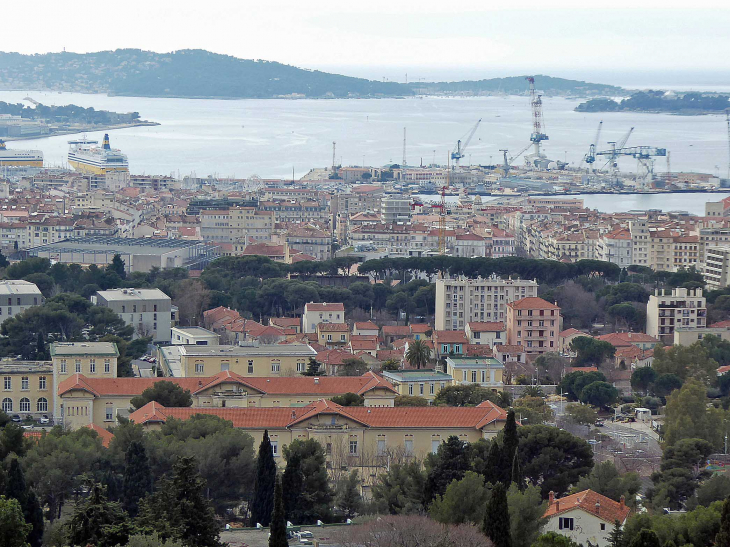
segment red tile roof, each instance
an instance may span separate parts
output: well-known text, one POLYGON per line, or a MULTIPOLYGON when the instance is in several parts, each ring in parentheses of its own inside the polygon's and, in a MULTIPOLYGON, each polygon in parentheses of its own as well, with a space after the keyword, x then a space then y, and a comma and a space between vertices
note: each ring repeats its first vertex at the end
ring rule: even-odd
POLYGON ((86 426, 84 426, 96 432, 100 438, 104 448, 108 448, 112 439, 114 438, 114 434, 107 430, 95 424, 91 423, 86 426))
POLYGON ((505 326, 503 322, 469 322, 468 325, 472 332, 492 332, 503 331, 505 330, 505 326))
POLYGON ((389 326, 383 326, 382 330, 383 332, 383 336, 411 336, 411 330, 409 326, 387 325, 389 326))
POLYGON ((458 343, 467 344, 468 341, 464 332, 462 331, 435 331, 434 337, 438 343, 458 343))
POLYGON ((596 338, 602 341, 606 341, 617 347, 624 347, 638 343, 658 343, 659 340, 651 336, 644 333, 611 333, 599 336, 596 338))
POLYGON ((308 311, 328 311, 326 312, 335 311, 340 311, 344 312, 344 304, 340 303, 315 303, 311 302, 304 305, 307 312, 308 311))
POLYGON ((292 327, 297 327, 301 325, 301 319, 299 318, 278 317, 270 318, 270 323, 274 326, 283 328, 292 327))
POLYGON ((708 326, 711 328, 726 328, 730 327, 730 320, 724 320, 726 321, 722 321, 714 323, 708 326))
POLYGON ((614 523, 617 519, 622 525, 629 515, 630 509, 623 501, 617 502, 607 497, 590 490, 586 490, 553 501, 548 507, 542 518, 550 518, 576 509, 580 509, 593 515, 609 523, 614 523))
POLYGON ((322 332, 349 332, 349 328, 347 324, 343 323, 318 323, 317 328, 322 332))
POLYGON ((576 335, 589 337, 591 336, 587 334, 582 331, 579 330, 574 328, 570 328, 560 332, 558 336, 562 338, 565 338, 576 335))
POLYGON ((538 297, 526 297, 521 299, 514 302, 508 303, 508 306, 514 309, 560 309, 558 306, 538 297))
POLYGON ((375 324, 369 321, 365 322, 356 322, 354 326, 355 326, 355 329, 360 330, 373 330, 378 331, 379 327, 375 324))
POLYGON ((410 325, 411 333, 425 334, 428 331, 434 329, 428 324, 412 324, 410 325))

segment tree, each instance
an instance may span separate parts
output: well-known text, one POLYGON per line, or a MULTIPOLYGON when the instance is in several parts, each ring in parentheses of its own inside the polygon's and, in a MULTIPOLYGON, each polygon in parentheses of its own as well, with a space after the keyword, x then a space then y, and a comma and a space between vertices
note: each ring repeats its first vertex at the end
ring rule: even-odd
POLYGON ((573 489, 573 492, 579 492, 590 489, 615 501, 620 502, 622 495, 629 505, 633 505, 633 501, 641 486, 641 481, 637 473, 631 472, 621 475, 611 460, 602 462, 596 464, 588 475, 581 477, 573 489))
POLYGON ((461 524, 465 523, 478 524, 483 518, 485 506, 489 497, 489 492, 485 485, 484 477, 472 471, 467 471, 462 479, 452 481, 447 487, 443 496, 437 495, 429 507, 429 515, 434 519, 445 524, 461 524))
POLYGON ((433 401, 434 405, 459 406, 476 406, 485 401, 489 400, 496 403, 497 397, 493 391, 488 388, 481 387, 477 384, 459 384, 461 385, 447 386, 440 390, 433 401))
POLYGON ((703 475, 695 473, 695 469, 709 456, 713 449, 712 444, 702 439, 695 439, 688 438, 677 441, 674 445, 666 447, 662 456, 660 471, 652 474, 653 487, 647 491, 647 496, 654 507, 659 510, 668 507, 675 509, 681 508, 687 499, 691 497, 703 475))
MULTIPOLYGON (((515 461, 518 460, 518 442, 517 429, 514 410, 510 409, 507 414, 506 422, 501 434, 501 482, 504 484, 510 484, 515 466, 515 461)), ((518 477, 515 477, 515 481, 520 485, 522 480, 518 477)))
POLYGON ((439 445, 436 454, 428 454, 425 463, 427 474, 425 489, 425 505, 429 503, 438 495, 443 496, 449 484, 455 480, 461 480, 470 468, 470 463, 468 459, 466 444, 457 437, 452 435, 444 442, 439 445))
POLYGON ((552 420, 553 416, 553 412, 544 399, 540 396, 523 396, 513 402, 513 408, 516 415, 519 419, 522 425, 538 425, 552 420))
POLYGON ((653 530, 642 529, 638 534, 630 543, 629 547, 661 547, 659 539, 653 530))
POLYGON ((425 485, 426 477, 421 468, 420 462, 414 461, 402 464, 393 464, 387 472, 379 475, 372 489, 372 500, 380 513, 399 514, 415 514, 424 512, 423 501, 425 497, 425 485))
POLYGON ((369 370, 367 363, 360 358, 345 358, 337 370, 337 376, 361 376, 369 370))
POLYGON ((349 392, 344 394, 331 397, 330 400, 334 403, 338 404, 342 406, 364 406, 364 398, 356 393, 349 392))
POLYGON ((42 511, 36 495, 33 491, 28 488, 23 471, 18 458, 13 458, 10 463, 5 491, 6 497, 16 499, 20 504, 22 509, 25 522, 32 527, 27 539, 31 547, 41 547, 44 527, 42 511))
POLYGON ((632 388, 647 394, 650 386, 654 383, 657 377, 656 371, 651 366, 644 366, 636 369, 631 376, 631 384, 632 388))
POLYGON ((399 407, 424 407, 429 405, 428 399, 419 396, 399 395, 394 398, 394 406, 399 407))
POLYGON ((612 404, 618 399, 619 393, 617 389, 608 382, 597 381, 587 385, 582 390, 580 396, 581 402, 587 403, 602 408, 606 408, 612 404))
POLYGON ((483 525, 483 533, 491 540, 495 547, 512 547, 510 531, 510 516, 508 506, 506 489, 502 483, 497 483, 493 488, 488 502, 487 502, 483 525))
POLYGON ((667 399, 665 423, 665 442, 669 447, 684 438, 698 438, 705 439, 718 449, 722 446, 724 433, 724 411, 712 407, 708 409, 706 389, 698 380, 690 379, 684 384, 682 388, 673 392, 667 399))
POLYGON ((306 371, 301 374, 310 377, 319 375, 320 365, 321 364, 317 362, 315 358, 310 357, 308 362, 306 371))
POLYGON ((347 518, 351 518, 360 512, 362 504, 362 498, 360 494, 360 481, 357 470, 352 470, 350 474, 339 482, 336 495, 336 505, 340 511, 342 511, 347 518))
MULTIPOLYGON (((318 520, 328 521, 330 517, 330 508, 332 497, 332 492, 329 485, 327 471, 325 467, 325 450, 316 439, 301 440, 297 439, 284 447, 283 451, 287 464, 284 475, 301 480, 301 488, 290 494, 296 497, 294 503, 285 508, 288 519, 295 523, 314 522, 318 520)), ((287 481, 284 485, 288 488, 292 481, 287 481)), ((290 493, 286 493, 287 499, 289 499, 290 493)))
POLYGON ((587 442, 567 432, 553 427, 538 425, 518 427, 519 449, 519 456, 523 477, 534 484, 540 485, 543 499, 546 499, 551 490, 555 492, 557 496, 562 496, 567 490, 569 486, 576 483, 580 477, 590 472, 593 466, 593 456, 591 447, 587 442))
POLYGON ((112 262, 107 266, 106 271, 110 273, 114 273, 119 276, 120 279, 125 279, 126 277, 125 262, 118 253, 113 256, 112 262))
POLYGON ((715 544, 717 547, 730 545, 730 496, 723 501, 720 525, 720 529, 715 538, 715 544))
POLYGON ((582 425, 593 425, 599 417, 595 409, 587 405, 579 404, 571 404, 566 407, 566 412, 571 420, 575 423, 582 425))
POLYGON ((182 407, 187 407, 192 406, 192 398, 190 390, 184 389, 179 385, 170 381, 162 380, 154 383, 151 387, 147 388, 139 395, 132 398, 131 404, 135 409, 139 409, 149 402, 154 401, 167 408, 182 407))
POLYGON ((282 486, 280 477, 276 476, 275 481, 273 501, 273 510, 269 519, 271 524, 270 525, 269 547, 288 547, 286 518, 284 512, 282 486))
POLYGON ((195 459, 191 457, 179 457, 173 466, 171 479, 158 481, 156 491, 144 499, 140 505, 139 523, 151 531, 156 531, 166 539, 171 537, 179 540, 187 547, 220 547, 218 525, 215 520, 215 516, 212 504, 205 496, 205 481, 198 471, 195 459))
POLYGON ((681 388, 683 384, 682 380, 679 376, 669 373, 656 375, 657 377, 652 386, 652 392, 658 397, 666 397, 674 391, 681 388))
POLYGON ((548 532, 538 537, 536 541, 532 545, 532 547, 583 547, 568 537, 554 532, 548 532))
POLYGON ((144 445, 138 441, 133 441, 129 446, 125 455, 125 464, 122 491, 122 505, 132 518, 136 517, 139 507, 139 503, 142 498, 152 491, 152 476, 149 462, 144 445))
POLYGON ((616 348, 608 342, 599 340, 588 336, 579 336, 574 338, 570 345, 571 350, 576 352, 576 356, 573 363, 573 366, 600 365, 605 360, 611 358, 615 355, 616 348))
POLYGON ((69 543, 73 545, 93 545, 101 547, 112 547, 127 542, 131 529, 128 518, 119 503, 108 501, 101 484, 94 484, 88 499, 80 503, 75 507, 74 512, 67 525, 69 543))
POLYGON ((424 340, 415 340, 409 342, 407 352, 406 350, 405 357, 406 361, 413 367, 420 369, 426 367, 430 358, 432 352, 424 340))
POLYGON ((251 505, 251 525, 254 526, 259 523, 263 526, 269 525, 272 512, 274 505, 274 486, 277 472, 276 465, 273 454, 273 449, 266 429, 259 447, 257 461, 257 469, 254 481, 254 494, 253 501, 251 505))
POLYGON ((25 523, 22 510, 20 504, 17 500, 0 496, 0 544, 4 547, 28 547, 26 540, 27 536, 32 530, 32 526, 25 523))
POLYGON ((584 387, 594 382, 605 382, 606 378, 601 372, 585 372, 577 371, 565 375, 558 385, 556 391, 562 393, 571 400, 575 401, 580 399, 580 395, 584 387))
POLYGON ((625 541, 624 534, 622 529, 621 524, 618 520, 615 520, 612 530, 609 535, 609 543, 610 547, 625 547, 625 541))
POLYGON ((513 483, 507 491, 507 503, 509 511, 510 527, 510 534, 513 547, 530 547, 538 536, 542 527, 545 523, 542 517, 545 511, 545 504, 542 500, 539 487, 532 485, 527 486, 522 492, 517 485, 513 483))
POLYGON ((700 342, 696 342, 689 346, 677 345, 666 348, 659 346, 654 349, 654 359, 652 366, 658 375, 667 374, 674 374, 684 381, 690 378, 694 378, 707 385, 716 379, 718 363, 710 357, 708 349, 700 342))
POLYGON ((700 485, 697 490, 696 497, 697 504, 703 506, 708 506, 716 501, 722 501, 730 496, 730 478, 725 475, 714 475, 700 485))

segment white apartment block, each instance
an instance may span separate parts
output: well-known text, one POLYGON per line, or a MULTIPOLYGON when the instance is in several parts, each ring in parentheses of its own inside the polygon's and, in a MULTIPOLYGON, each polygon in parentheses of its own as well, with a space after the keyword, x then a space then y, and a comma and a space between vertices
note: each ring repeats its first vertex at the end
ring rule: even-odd
POLYGON ((43 304, 46 301, 41 292, 35 284, 24 280, 4 280, 0 282, 0 323, 13 316, 23 312, 30 307, 43 304))
POLYGON ((319 303, 311 302, 305 304, 302 318, 303 332, 307 334, 315 333, 317 329, 317 325, 321 323, 330 323, 345 324, 345 312, 343 303, 319 303))
POLYGON ((603 261, 615 264, 622 268, 628 267, 633 264, 632 241, 631 233, 628 229, 620 228, 604 235, 598 240, 597 254, 596 258, 603 261))
POLYGON ((408 223, 410 222, 412 212, 411 205, 411 201, 410 197, 399 194, 394 195, 389 194, 384 196, 381 201, 381 218, 382 222, 387 224, 408 223))
POLYGON ((96 305, 110 308, 122 318, 126 324, 133 326, 135 338, 151 336, 154 342, 171 342, 172 317, 171 310, 171 298, 159 289, 128 289, 124 288, 100 291, 91 297, 91 301, 96 305))
POLYGON ((708 290, 714 290, 726 288, 730 283, 730 245, 727 246, 708 246, 705 248, 704 259, 701 269, 704 278, 707 285, 708 290))
POLYGON ((675 328, 680 327, 706 328, 706 300, 701 289, 674 288, 670 290, 657 289, 654 295, 650 296, 647 306, 647 323, 646 334, 659 339, 667 345, 673 344, 675 328))
POLYGON ((629 222, 629 228, 631 236, 632 246, 632 258, 634 264, 650 267, 649 246, 649 231, 647 219, 637 219, 629 222))
POLYGON ((231 243, 241 241, 270 241, 275 223, 273 211, 260 211, 253 207, 233 207, 227 210, 213 210, 201 211, 200 215, 201 219, 200 230, 201 238, 207 242, 214 242, 231 243))
POLYGON ((461 276, 453 278, 449 277, 440 278, 436 280, 436 297, 435 330, 464 330, 467 324, 471 322, 485 322, 506 321, 507 303, 527 297, 537 297, 538 285, 535 280, 509 279, 503 279, 494 275, 487 278, 480 277, 472 279, 461 276))

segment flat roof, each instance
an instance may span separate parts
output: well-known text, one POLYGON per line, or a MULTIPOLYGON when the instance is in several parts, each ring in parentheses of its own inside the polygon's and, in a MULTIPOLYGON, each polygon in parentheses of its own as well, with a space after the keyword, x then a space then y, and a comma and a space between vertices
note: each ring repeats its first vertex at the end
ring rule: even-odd
POLYGON ((10 359, 4 359, 0 361, 0 374, 29 373, 52 373, 52 361, 29 361, 10 359))
POLYGON ((41 292, 34 283, 22 280, 4 280, 0 282, 0 295, 22 295, 24 294, 41 295, 41 292))
POLYGON ((504 364, 500 361, 492 357, 487 357, 480 356, 476 357, 447 357, 447 363, 457 368, 464 367, 473 367, 477 366, 494 367, 498 367, 503 368, 504 364))
POLYGON ((27 252, 53 252, 62 253, 77 252, 107 254, 138 254, 161 255, 172 251, 205 245, 202 241, 196 240, 174 239, 132 238, 125 238, 109 236, 89 236, 78 238, 71 238, 57 242, 29 248, 27 252))
POLYGON ((136 289, 121 288, 117 289, 99 291, 95 294, 102 296, 106 301, 149 300, 155 299, 156 300, 165 299, 170 300, 169 296, 159 289, 155 288, 136 289))
POLYGON ((218 334, 202 327, 197 326, 185 327, 180 327, 176 326, 171 328, 172 331, 176 331, 182 333, 197 336, 209 335, 218 337, 218 334))
POLYGON ((386 378, 397 382, 410 381, 450 381, 454 378, 450 375, 439 371, 431 370, 419 370, 414 370, 383 371, 381 375, 386 378))
POLYGON ((181 357, 186 356, 198 357, 215 356, 224 356, 228 355, 233 356, 309 356, 316 357, 317 352, 308 345, 302 344, 277 344, 273 345, 247 346, 221 345, 210 345, 206 346, 192 345, 179 345, 181 357))
POLYGON ((118 356, 119 354, 116 344, 111 342, 56 342, 51 345, 51 356, 63 356, 68 355, 72 356, 81 355, 103 355, 118 356))

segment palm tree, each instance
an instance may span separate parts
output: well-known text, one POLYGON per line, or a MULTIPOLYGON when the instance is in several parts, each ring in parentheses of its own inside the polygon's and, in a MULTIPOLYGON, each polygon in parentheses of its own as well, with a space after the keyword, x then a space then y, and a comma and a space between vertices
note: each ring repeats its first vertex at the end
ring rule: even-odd
POLYGON ((424 340, 414 340, 408 344, 408 348, 405 355, 407 362, 413 367, 418 369, 423 368, 427 365, 431 355, 431 350, 426 344, 424 340))

